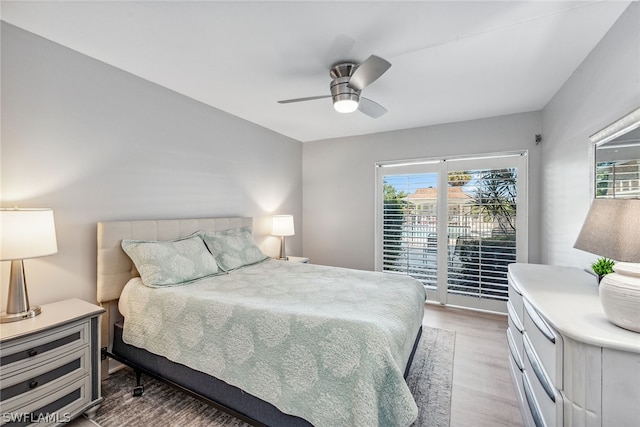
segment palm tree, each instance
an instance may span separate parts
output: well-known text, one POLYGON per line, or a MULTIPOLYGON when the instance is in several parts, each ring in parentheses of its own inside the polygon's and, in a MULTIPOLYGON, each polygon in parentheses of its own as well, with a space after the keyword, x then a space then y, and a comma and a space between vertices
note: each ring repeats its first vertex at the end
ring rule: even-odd
POLYGON ((473 199, 474 211, 497 223, 502 233, 506 235, 515 234, 516 203, 517 199, 516 195, 517 173, 516 168, 508 168, 506 169, 485 171, 478 180, 480 184, 476 187, 473 199))
POLYGON ((448 186, 454 187, 463 186, 469 182, 472 178, 471 174, 467 171, 457 171, 453 172, 448 172, 448 186))

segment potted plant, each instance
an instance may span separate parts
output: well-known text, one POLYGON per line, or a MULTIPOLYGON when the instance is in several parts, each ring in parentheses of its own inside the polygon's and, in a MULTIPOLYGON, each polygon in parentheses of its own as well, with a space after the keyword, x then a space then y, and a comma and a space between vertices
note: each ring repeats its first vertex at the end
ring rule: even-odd
POLYGON ((615 263, 614 261, 605 257, 600 257, 596 262, 591 265, 592 269, 598 278, 598 285, 603 277, 608 274, 613 272, 613 266, 615 263))

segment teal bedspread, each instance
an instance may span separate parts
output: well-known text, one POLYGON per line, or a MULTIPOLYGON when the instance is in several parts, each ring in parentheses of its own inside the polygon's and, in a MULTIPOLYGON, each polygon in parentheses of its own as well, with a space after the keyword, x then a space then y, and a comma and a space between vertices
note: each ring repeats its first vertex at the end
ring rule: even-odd
POLYGON ((120 310, 125 318, 123 338, 125 342, 216 377, 274 405, 283 412, 302 417, 318 427, 359 426, 409 426, 417 416, 417 407, 403 377, 404 369, 423 318, 425 295, 423 285, 411 277, 306 264, 269 260, 226 274, 205 279, 181 287, 151 288, 144 286, 138 278, 127 283, 120 300, 120 310))

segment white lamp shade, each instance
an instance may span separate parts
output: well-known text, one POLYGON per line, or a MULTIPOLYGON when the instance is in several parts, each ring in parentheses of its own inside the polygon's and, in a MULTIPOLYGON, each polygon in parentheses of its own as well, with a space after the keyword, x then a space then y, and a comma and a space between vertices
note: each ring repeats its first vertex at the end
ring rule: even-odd
POLYGON ((50 255, 57 252, 57 245, 53 212, 51 209, 0 209, 0 261, 32 258, 50 255))
POLYGON ((272 235, 277 236, 294 236, 294 220, 292 215, 274 215, 273 218, 272 235))

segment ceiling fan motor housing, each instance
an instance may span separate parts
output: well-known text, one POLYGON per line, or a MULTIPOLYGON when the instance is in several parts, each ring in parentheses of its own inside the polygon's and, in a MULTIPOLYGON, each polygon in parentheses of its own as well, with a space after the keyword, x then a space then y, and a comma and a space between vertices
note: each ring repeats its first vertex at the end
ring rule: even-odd
POLYGON ((357 67, 356 64, 350 63, 343 63, 334 66, 330 71, 330 75, 333 79, 330 84, 330 89, 334 103, 345 100, 351 100, 359 103, 360 91, 352 88, 348 86, 351 76, 357 67))

